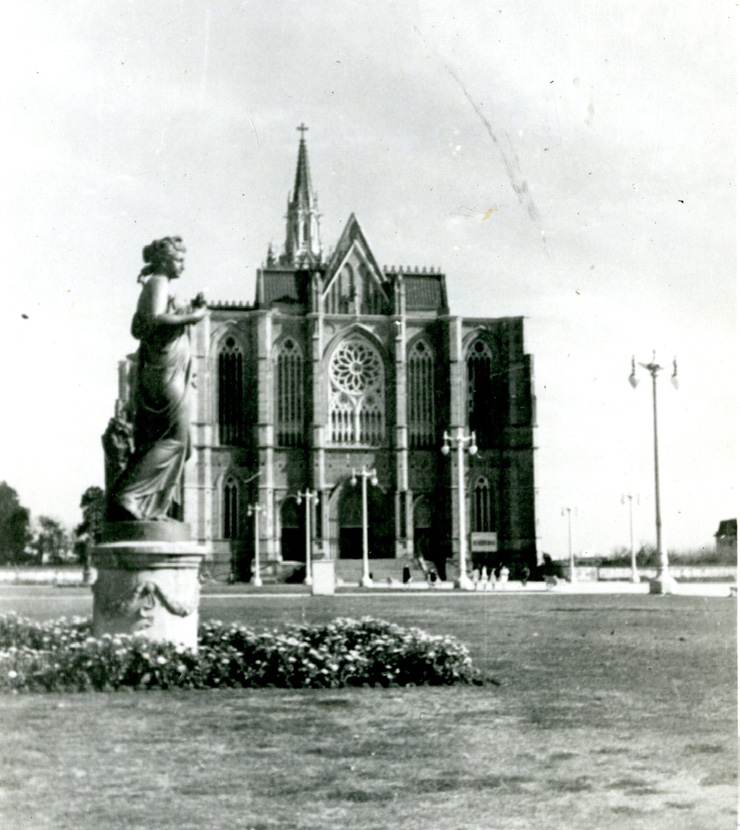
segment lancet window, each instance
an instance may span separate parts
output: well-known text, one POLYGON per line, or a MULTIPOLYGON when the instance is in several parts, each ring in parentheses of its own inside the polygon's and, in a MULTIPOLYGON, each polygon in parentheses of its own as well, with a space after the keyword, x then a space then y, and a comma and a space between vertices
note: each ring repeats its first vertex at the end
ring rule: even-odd
POLYGON ((233 337, 227 337, 219 353, 218 360, 218 410, 219 442, 223 445, 242 445, 244 441, 244 416, 243 412, 244 360, 242 351, 233 337))
POLYGON ((222 534, 224 539, 236 539, 239 535, 239 489, 237 481, 230 477, 225 482, 223 487, 222 510, 222 534))
POLYGON ((336 275, 326 295, 325 306, 326 313, 331 314, 344 314, 351 313, 354 309, 355 287, 355 277, 353 267, 347 262, 343 267, 340 273, 336 275))
POLYGON ((329 368, 330 386, 329 393, 330 441, 334 444, 358 444, 376 446, 382 444, 385 431, 385 401, 383 364, 378 352, 362 337, 352 337, 340 343, 332 355, 329 368))
POLYGON ((473 492, 471 524, 472 531, 477 532, 490 532, 494 530, 492 518, 491 490, 487 479, 482 477, 477 480, 473 492))
POLYGON ((410 448, 427 447, 433 445, 435 434, 434 403, 434 357, 430 347, 424 340, 419 340, 412 346, 408 358, 407 380, 408 384, 407 394, 408 406, 407 416, 410 448))
POLYGON ((467 376, 468 380, 467 395, 467 402, 468 424, 471 431, 475 431, 478 445, 483 448, 490 447, 494 442, 495 425, 497 414, 495 410, 495 399, 493 385, 493 357, 490 347, 483 340, 477 340, 473 344, 468 354, 467 365, 467 376))
POLYGON ((361 303, 360 314, 373 315, 383 314, 385 310, 385 302, 381 290, 365 265, 360 266, 360 275, 362 286, 361 303))
POLYGON ((287 338, 280 346, 277 354, 276 393, 276 427, 277 445, 285 447, 296 447, 304 445, 305 425, 303 357, 301 351, 293 339, 287 338))

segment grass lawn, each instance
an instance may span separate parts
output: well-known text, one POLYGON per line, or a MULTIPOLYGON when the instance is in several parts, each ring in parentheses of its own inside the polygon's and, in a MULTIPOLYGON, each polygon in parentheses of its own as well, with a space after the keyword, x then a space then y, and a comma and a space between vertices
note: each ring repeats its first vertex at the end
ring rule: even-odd
MULTIPOLYGON (((0 826, 5 830, 156 828, 363 830, 400 827, 405 830, 626 828, 712 830, 736 827, 737 720, 736 715, 735 600, 697 597, 452 594, 312 598, 300 592, 289 597, 202 597, 201 617, 241 621, 258 629, 296 621, 324 622, 336 617, 370 615, 458 637, 470 647, 475 663, 495 676, 501 685, 476 687, 327 690, 273 690, 10 696, 0 699, 0 826)), ((89 592, 70 589, 2 588, 0 608, 42 618, 90 612, 89 592)))

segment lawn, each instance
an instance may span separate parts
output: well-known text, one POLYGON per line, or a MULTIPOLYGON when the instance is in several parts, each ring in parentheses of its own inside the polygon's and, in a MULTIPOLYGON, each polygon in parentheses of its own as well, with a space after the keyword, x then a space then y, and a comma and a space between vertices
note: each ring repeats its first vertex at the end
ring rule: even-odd
MULTIPOLYGON (((406 830, 640 828, 728 829, 736 827, 737 744, 734 599, 694 597, 454 594, 314 598, 299 592, 289 597, 203 597, 201 617, 241 621, 258 629, 298 621, 321 622, 340 616, 374 616, 458 637, 470 647, 475 663, 498 679, 499 686, 437 688, 167 692, 5 697, 0 702, 0 825, 6 830, 129 828, 361 829, 397 827, 406 830)), ((90 611, 89 595, 72 589, 2 588, 0 608, 43 618, 90 611)))

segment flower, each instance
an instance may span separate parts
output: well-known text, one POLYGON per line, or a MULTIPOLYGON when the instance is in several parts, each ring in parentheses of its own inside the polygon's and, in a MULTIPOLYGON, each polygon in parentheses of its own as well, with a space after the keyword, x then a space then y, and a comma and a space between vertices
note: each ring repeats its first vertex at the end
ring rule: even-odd
POLYGON ((99 639, 90 637, 90 621, 41 623, 0 614, 0 671, 5 671, 6 683, 16 691, 21 688, 55 691, 113 688, 129 685, 143 688, 177 685, 200 688, 210 685, 340 687, 347 685, 373 685, 444 684, 477 682, 479 677, 467 648, 453 637, 432 636, 419 629, 403 627, 369 617, 358 620, 343 618, 326 625, 295 625, 256 633, 240 625, 210 622, 200 625, 200 647, 197 653, 179 644, 154 646, 136 635, 107 635, 99 639), (143 662, 156 670, 144 672, 143 662))

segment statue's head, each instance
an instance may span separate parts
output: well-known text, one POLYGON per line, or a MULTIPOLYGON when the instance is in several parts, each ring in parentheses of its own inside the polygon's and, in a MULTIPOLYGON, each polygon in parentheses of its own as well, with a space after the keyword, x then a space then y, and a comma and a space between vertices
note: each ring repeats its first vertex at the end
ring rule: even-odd
POLYGON ((184 255, 186 250, 181 237, 175 236, 155 240, 143 248, 143 260, 147 263, 140 273, 140 278, 155 274, 162 274, 170 278, 178 278, 184 267, 184 255))

